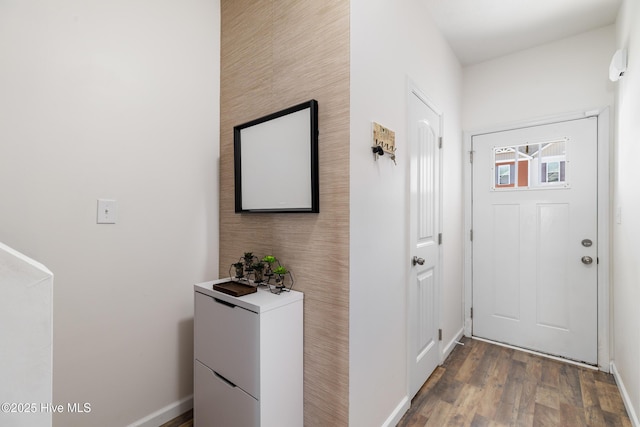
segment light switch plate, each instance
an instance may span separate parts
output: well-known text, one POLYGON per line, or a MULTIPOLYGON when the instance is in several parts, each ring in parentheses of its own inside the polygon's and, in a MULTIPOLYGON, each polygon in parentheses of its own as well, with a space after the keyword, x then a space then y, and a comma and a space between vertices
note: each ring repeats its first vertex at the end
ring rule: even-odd
POLYGON ((97 208, 97 224, 115 224, 117 220, 117 204, 116 200, 106 199, 98 199, 97 208))

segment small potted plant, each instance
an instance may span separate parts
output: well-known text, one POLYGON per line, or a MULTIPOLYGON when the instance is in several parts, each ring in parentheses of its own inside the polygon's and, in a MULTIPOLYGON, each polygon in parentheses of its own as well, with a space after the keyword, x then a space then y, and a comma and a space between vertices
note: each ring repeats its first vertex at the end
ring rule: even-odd
POLYGON ((245 252, 243 256, 245 266, 249 268, 253 263, 254 256, 252 252, 245 252))
POLYGON ((273 264, 276 260, 277 259, 273 256, 269 255, 262 257, 262 262, 268 263, 269 264, 273 264))
POLYGON ((277 277, 276 282, 276 286, 279 287, 284 287, 284 277, 288 272, 288 270, 283 266, 277 266, 273 271, 273 272, 277 277))
POLYGON ((272 264, 276 262, 277 261, 275 257, 270 255, 268 255, 263 257, 261 261, 266 264, 266 272, 264 273, 268 278, 272 276, 272 264))
POLYGON ((264 262, 260 261, 257 262, 251 265, 254 275, 254 281, 257 283, 261 283, 263 280, 263 275, 265 264, 264 262))
POLYGON ((243 267, 244 269, 244 263, 242 262, 237 262, 231 265, 235 268, 236 274, 236 278, 240 278, 244 277, 244 272, 243 267))

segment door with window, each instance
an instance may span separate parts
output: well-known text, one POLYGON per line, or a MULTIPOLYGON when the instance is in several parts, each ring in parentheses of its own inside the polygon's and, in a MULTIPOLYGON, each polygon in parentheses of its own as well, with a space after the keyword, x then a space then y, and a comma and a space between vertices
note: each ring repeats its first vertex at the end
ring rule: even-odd
POLYGON ((473 243, 473 335, 487 339, 595 365, 597 360, 597 117, 581 119, 472 136, 473 162, 473 243))

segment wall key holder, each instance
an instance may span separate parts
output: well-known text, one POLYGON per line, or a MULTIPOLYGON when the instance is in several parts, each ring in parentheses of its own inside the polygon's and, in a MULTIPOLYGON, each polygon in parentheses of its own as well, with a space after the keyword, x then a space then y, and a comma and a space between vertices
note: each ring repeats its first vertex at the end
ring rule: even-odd
POLYGON ((380 125, 380 124, 373 122, 373 138, 374 144, 371 148, 374 155, 374 160, 377 160, 379 156, 383 156, 385 153, 388 154, 390 159, 397 165, 395 153, 396 149, 395 144, 395 132, 380 125))

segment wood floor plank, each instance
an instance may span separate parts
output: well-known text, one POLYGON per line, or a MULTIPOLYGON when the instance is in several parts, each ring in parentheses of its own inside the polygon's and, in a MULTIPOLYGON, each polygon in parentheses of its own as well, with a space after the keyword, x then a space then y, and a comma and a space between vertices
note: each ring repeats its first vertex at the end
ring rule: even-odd
POLYGON ((535 380, 535 376, 531 377, 527 376, 523 383, 518 410, 518 415, 516 420, 518 427, 532 427, 535 411, 537 385, 537 381, 535 380))
POLYGON ((450 372, 457 372, 466 359, 474 345, 474 340, 463 338, 460 345, 457 345, 451 353, 443 363, 442 367, 446 369, 450 372))
POLYGON ((518 410, 523 389, 523 382, 526 370, 526 365, 520 361, 512 359, 507 381, 504 387, 501 399, 496 411, 495 420, 501 423, 511 425, 515 424, 518 417, 518 410))
POLYGON ((559 387, 559 383, 560 369, 561 363, 554 360, 548 359, 542 360, 542 370, 541 383, 548 386, 552 387, 556 389, 559 387))
POLYGON ((606 425, 605 423, 604 416, 601 409, 594 378, 593 371, 581 369, 579 373, 584 411, 584 415, 587 426, 594 427, 606 425))
POLYGON ((561 425, 566 426, 586 426, 586 420, 585 420, 583 408, 579 408, 570 404, 564 402, 560 404, 560 419, 561 425))
POLYGON ((193 427, 193 410, 189 410, 189 411, 171 420, 166 423, 161 425, 160 427, 193 427))
POLYGON ((453 407, 450 403, 440 400, 436 404, 431 417, 430 417, 424 427, 439 427, 446 426, 446 420, 448 419, 453 407))
POLYGON ((474 418, 477 406, 482 396, 483 390, 475 385, 469 384, 464 384, 458 399, 453 406, 451 415, 446 425, 453 427, 460 427, 469 426, 474 418))
POLYGON ((581 390, 583 405, 585 408, 593 406, 599 406, 600 402, 598 396, 594 378, 591 371, 583 369, 579 371, 579 379, 581 390))
POLYGON ((509 372, 511 365, 511 358, 512 352, 507 348, 495 346, 498 350, 496 357, 496 361, 488 379, 488 383, 485 386, 485 391, 483 396, 478 405, 477 413, 491 420, 495 419, 495 415, 504 391, 504 386, 509 376, 509 372))
POLYGON ((523 353, 527 355, 526 360, 522 360, 526 365, 526 376, 528 380, 534 382, 538 383, 541 381, 543 368, 542 367, 542 358, 527 353, 521 352, 515 352, 518 353, 523 353))
POLYGON ((476 413, 474 416, 470 425, 472 427, 489 427, 490 425, 490 420, 476 413))
POLYGON ((584 413, 584 417, 586 422, 586 425, 590 427, 598 427, 602 426, 607 425, 605 421, 604 415, 602 411, 599 406, 590 406, 583 409, 584 413))
POLYGON ((428 418, 423 415, 419 413, 417 413, 408 420, 406 424, 401 424, 405 427, 423 427, 427 424, 428 420, 428 418))
POLYGON ((573 406, 582 408, 583 406, 582 396, 580 382, 580 378, 578 372, 579 368, 568 364, 563 364, 559 370, 559 388, 565 401, 569 404, 573 406))
POLYGON ((492 420, 495 416, 495 414, 504 390, 504 384, 494 382, 490 382, 490 384, 486 385, 482 397, 478 403, 478 407, 475 413, 492 420))
POLYGON ((547 407, 555 409, 559 409, 560 405, 558 392, 556 388, 551 387, 544 385, 539 385, 536 390, 536 403, 540 404, 547 407))
POLYGON ((456 380, 464 383, 468 382, 474 373, 483 357, 484 353, 487 349, 488 346, 475 344, 471 347, 471 351, 456 374, 455 377, 456 380))
POLYGON ((617 385, 615 381, 615 379, 613 375, 604 372, 598 371, 589 371, 593 374, 594 380, 613 385, 617 385))
POLYGON ((479 360, 467 382, 478 387, 483 387, 494 368, 497 362, 497 355, 500 349, 496 346, 488 346, 479 360))
POLYGON ((547 407, 536 402, 534 413, 534 418, 533 427, 557 427, 561 426, 560 421, 560 417, 559 410, 554 408, 547 407))
MULTIPOLYGON (((430 396, 430 398, 426 400, 422 406, 418 408, 417 415, 424 417, 428 420, 434 416, 434 412, 437 410, 438 404, 443 401, 434 396, 430 396)), ((398 426, 403 426, 402 421, 398 426)))
POLYGON ((438 382, 444 374, 446 372, 445 369, 440 366, 438 366, 418 392, 422 394, 426 394, 438 384, 438 382))
POLYGON ((419 405, 423 400, 427 399, 432 389, 438 386, 440 380, 445 371, 442 367, 438 366, 423 385, 415 396, 416 402, 419 405))
POLYGON ((607 383, 600 381, 595 381, 598 396, 602 410, 608 412, 615 414, 618 414, 626 411, 618 390, 616 384, 607 383))
POLYGON ((440 399, 447 402, 447 403, 454 404, 463 388, 464 383, 451 376, 446 376, 441 379, 439 383, 435 388, 440 397, 440 399))
POLYGON ((609 412, 603 411, 605 422, 604 426, 611 427, 631 427, 630 421, 627 417, 623 417, 618 414, 614 414, 609 412))
MULTIPOLYGON (((438 366, 434 371, 412 400, 410 408, 405 416, 407 418, 414 416, 425 419, 425 422, 431 410, 435 404, 435 399, 431 406, 428 405, 428 399, 435 395, 431 392, 439 383, 440 380, 445 371, 444 367, 438 366)), ((407 424, 408 426, 412 424, 407 424)))

